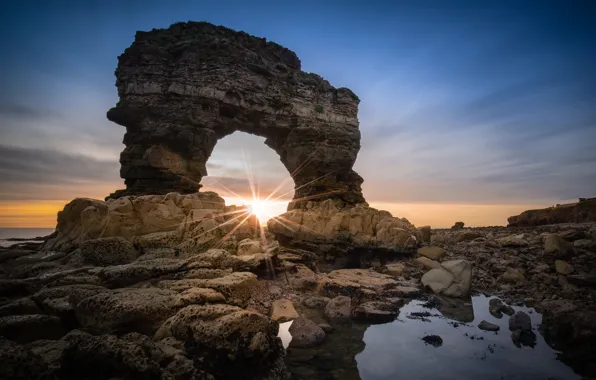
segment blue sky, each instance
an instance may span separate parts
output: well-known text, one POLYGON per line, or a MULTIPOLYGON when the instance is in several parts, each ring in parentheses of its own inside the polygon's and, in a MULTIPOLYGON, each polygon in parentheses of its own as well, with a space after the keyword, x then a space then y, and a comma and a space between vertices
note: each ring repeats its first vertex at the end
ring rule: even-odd
MULTIPOLYGON (((179 21, 207 21, 267 38, 296 51, 305 71, 316 72, 337 87, 350 87, 361 99, 359 116, 363 145, 354 169, 363 176, 365 197, 372 202, 489 203, 549 204, 584 196, 596 196, 596 56, 596 3, 592 1, 308 1, 297 2, 163 1, 120 1, 3 1, 0 11, 0 40, 2 44, 0 112, 0 200, 70 199, 76 196, 102 196, 121 186, 118 160, 124 128, 107 121, 104 113, 117 102, 114 72, 119 54, 132 43, 135 31, 162 28, 179 21)), ((267 183, 274 183, 287 176, 274 153, 262 144, 262 139, 235 134, 219 143, 209 164, 211 176, 241 177, 238 150, 240 145, 248 149, 253 170, 267 183)))

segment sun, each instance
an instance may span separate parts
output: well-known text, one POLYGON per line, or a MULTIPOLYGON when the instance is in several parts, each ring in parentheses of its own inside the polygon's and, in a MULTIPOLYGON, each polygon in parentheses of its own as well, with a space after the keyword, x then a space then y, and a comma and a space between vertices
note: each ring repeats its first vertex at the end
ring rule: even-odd
POLYGON ((280 210, 280 202, 275 202, 264 199, 253 199, 248 206, 248 211, 252 214, 256 216, 260 223, 266 222, 273 217, 278 215, 284 212, 283 210, 280 210))

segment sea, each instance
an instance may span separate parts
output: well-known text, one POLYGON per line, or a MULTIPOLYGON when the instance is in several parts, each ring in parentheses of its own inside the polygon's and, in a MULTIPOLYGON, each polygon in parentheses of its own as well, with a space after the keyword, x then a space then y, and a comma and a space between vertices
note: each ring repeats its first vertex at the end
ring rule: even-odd
POLYGON ((43 237, 48 235, 54 232, 54 228, 0 228, 0 247, 7 247, 13 244, 27 242, 25 241, 11 241, 5 240, 10 238, 31 239, 38 237, 43 237))

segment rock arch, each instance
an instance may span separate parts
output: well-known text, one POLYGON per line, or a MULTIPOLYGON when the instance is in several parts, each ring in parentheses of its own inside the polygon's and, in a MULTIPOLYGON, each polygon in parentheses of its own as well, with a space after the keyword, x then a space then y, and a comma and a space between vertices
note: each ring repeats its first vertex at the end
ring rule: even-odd
POLYGON ((125 148, 120 157, 121 175, 127 187, 110 195, 115 198, 125 195, 164 194, 171 192, 190 193, 198 191, 202 177, 206 175, 206 164, 218 140, 236 131, 246 132, 267 138, 265 143, 275 151, 295 182, 295 197, 289 208, 303 208, 308 200, 333 198, 347 206, 365 203, 361 190, 362 179, 352 168, 360 147, 360 133, 357 115, 359 98, 348 88, 335 88, 318 75, 301 71, 301 63, 295 53, 275 43, 240 32, 203 22, 176 23, 168 28, 136 33, 134 42, 120 57, 116 72, 119 103, 107 113, 108 119, 126 127, 124 139, 125 148))

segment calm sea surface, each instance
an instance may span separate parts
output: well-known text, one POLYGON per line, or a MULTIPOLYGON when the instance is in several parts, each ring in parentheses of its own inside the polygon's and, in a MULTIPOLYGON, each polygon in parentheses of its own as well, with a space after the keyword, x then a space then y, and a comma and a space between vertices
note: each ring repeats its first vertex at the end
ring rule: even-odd
POLYGON ((25 239, 29 238, 42 237, 50 234, 55 230, 52 228, 0 228, 0 247, 6 247, 16 243, 21 243, 14 241, 8 241, 5 239, 12 238, 20 238, 25 239))

